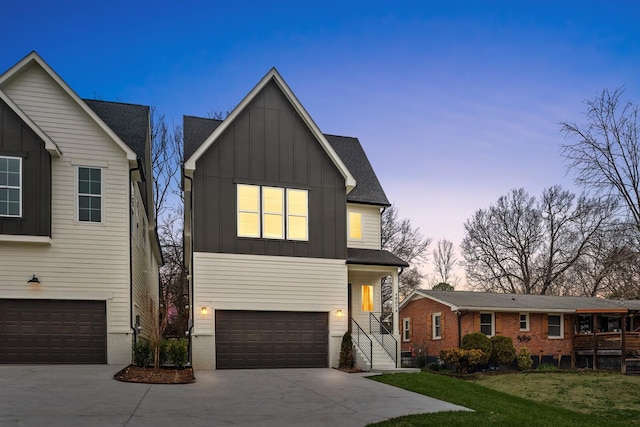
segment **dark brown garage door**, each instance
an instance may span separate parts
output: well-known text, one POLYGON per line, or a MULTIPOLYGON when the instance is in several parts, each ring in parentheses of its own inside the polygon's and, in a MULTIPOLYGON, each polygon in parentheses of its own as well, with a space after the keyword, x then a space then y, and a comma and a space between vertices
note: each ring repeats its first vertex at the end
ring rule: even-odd
POLYGON ((216 365, 217 369, 236 368, 275 368, 328 367, 328 312, 276 312, 254 311, 216 311, 216 365))
POLYGON ((95 364, 106 363, 106 307, 104 301, 37 300, 22 300, 0 299, 0 364, 95 364))

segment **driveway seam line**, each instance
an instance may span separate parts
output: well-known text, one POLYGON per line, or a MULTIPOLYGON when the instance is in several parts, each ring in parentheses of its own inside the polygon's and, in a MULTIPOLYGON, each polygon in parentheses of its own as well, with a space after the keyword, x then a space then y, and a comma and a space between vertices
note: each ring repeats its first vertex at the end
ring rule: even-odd
POLYGON ((151 389, 151 385, 149 385, 147 389, 141 398, 131 414, 127 420, 123 425, 123 426, 127 426, 133 417, 136 413, 146 396, 150 390, 151 389))

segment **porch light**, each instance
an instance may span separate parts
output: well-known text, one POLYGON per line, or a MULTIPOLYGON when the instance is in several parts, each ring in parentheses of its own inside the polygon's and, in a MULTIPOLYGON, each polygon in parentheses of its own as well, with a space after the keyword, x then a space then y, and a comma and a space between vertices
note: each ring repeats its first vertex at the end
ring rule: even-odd
POLYGON ((29 279, 27 283, 29 284, 33 284, 36 285, 41 283, 35 274, 33 274, 32 278, 29 279))
POLYGON ((208 311, 207 309, 208 308, 204 306, 202 307, 201 308, 201 314, 202 316, 206 316, 208 311))
POLYGON ((338 309, 336 312, 336 316, 339 318, 342 318, 344 315, 344 313, 342 309, 338 309))

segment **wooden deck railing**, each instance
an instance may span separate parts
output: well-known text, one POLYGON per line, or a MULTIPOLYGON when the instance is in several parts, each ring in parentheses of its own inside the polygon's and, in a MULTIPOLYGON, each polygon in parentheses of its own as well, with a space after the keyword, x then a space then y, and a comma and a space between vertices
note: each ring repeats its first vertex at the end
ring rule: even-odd
MULTIPOLYGON (((595 350, 599 355, 620 355, 622 348, 622 334, 618 332, 603 332, 605 333, 587 334, 578 334, 574 336, 574 353, 584 355, 593 354, 595 350)), ((640 332, 627 332, 625 335, 625 348, 627 357, 637 354, 640 350, 640 332)))

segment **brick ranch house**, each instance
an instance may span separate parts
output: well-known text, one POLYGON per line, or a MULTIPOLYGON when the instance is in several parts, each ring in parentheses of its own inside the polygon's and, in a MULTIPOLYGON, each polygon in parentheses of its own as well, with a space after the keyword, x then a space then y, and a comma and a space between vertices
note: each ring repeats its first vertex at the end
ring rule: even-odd
POLYGON ((531 352, 535 367, 540 363, 550 363, 567 368, 619 369, 623 372, 636 367, 640 361, 640 301, 610 300, 600 298, 489 293, 454 291, 416 290, 403 300, 399 308, 399 327, 402 351, 426 356, 428 360, 435 360, 441 350, 458 347, 464 335, 474 332, 482 332, 488 336, 499 335, 511 337, 517 352, 525 345, 531 352))

